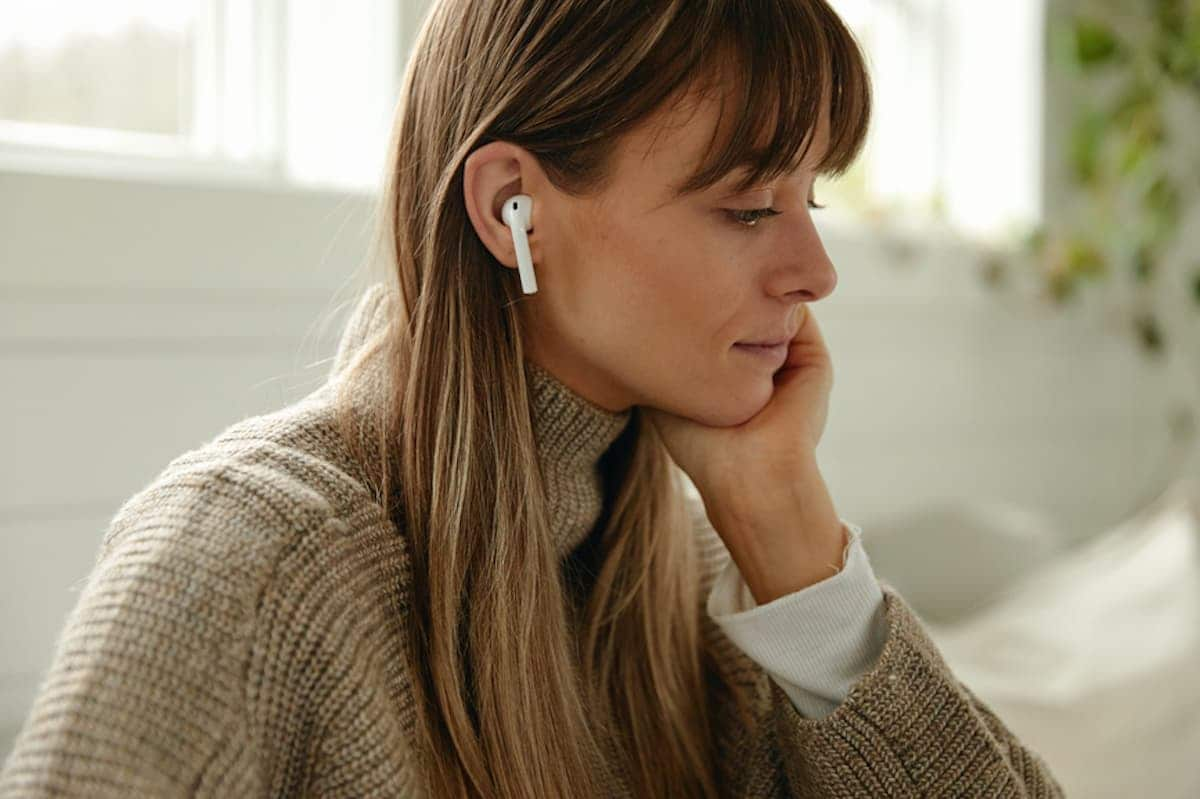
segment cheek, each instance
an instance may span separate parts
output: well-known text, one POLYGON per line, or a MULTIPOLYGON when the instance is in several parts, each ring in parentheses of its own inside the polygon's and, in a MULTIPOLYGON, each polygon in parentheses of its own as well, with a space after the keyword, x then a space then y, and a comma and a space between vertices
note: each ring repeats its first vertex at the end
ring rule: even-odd
POLYGON ((629 224, 627 220, 611 220, 591 228, 576 243, 573 262, 579 266, 575 274, 579 284, 573 295, 579 320, 586 319, 589 330, 609 337, 608 347, 620 346, 627 354, 640 353, 639 359, 666 360, 665 367, 678 369, 680 359, 704 361, 724 353, 723 341, 730 336, 729 321, 746 288, 727 250, 727 242, 714 241, 708 231, 698 230, 691 219, 658 217, 653 224, 629 224))
MULTIPOLYGON (((656 236, 644 243, 637 265, 624 276, 628 291, 622 299, 627 305, 627 312, 638 315, 640 331, 657 336, 658 348, 665 356, 686 357, 690 354, 704 356, 713 353, 714 343, 720 340, 735 299, 742 291, 731 278, 736 273, 730 266, 688 237, 671 238, 656 236)), ((636 336, 639 331, 631 329, 630 334, 636 336)))

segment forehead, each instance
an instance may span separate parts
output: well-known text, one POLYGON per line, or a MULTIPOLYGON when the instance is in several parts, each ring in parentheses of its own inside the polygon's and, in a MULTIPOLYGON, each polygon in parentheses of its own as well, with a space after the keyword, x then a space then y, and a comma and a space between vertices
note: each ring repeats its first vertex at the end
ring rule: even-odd
MULTIPOLYGON (((714 154, 713 149, 726 141, 737 121, 732 94, 725 94, 725 108, 721 109, 721 97, 712 93, 689 92, 673 102, 666 102, 628 135, 621 148, 618 171, 622 173, 622 179, 656 184, 666 199, 675 197, 677 187, 681 185, 714 154)), ((777 113, 757 125, 760 132, 757 139, 744 149, 743 156, 729 174, 725 175, 717 185, 723 187, 750 172, 752 164, 768 149, 770 133, 774 130, 777 113)), ((816 127, 809 136, 807 152, 795 171, 811 169, 821 162, 829 143, 830 130, 829 109, 826 102, 816 127)))

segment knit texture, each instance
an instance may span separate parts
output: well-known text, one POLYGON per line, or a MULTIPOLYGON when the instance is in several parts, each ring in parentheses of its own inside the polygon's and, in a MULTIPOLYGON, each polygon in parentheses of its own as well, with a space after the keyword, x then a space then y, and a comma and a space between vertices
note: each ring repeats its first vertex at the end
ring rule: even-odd
MULTIPOLYGON (((329 382, 286 408, 234 423, 208 442, 173 459, 154 480, 122 504, 103 536, 92 572, 68 618, 29 714, 0 773, 0 797, 253 797, 257 796, 414 797, 427 795, 411 755, 415 721, 405 630, 410 570, 405 540, 373 499, 333 427, 331 388, 358 346, 386 315, 385 291, 377 284, 363 295, 343 333, 329 382)), ((888 634, 881 656, 830 715, 805 719, 779 685, 702 614, 706 642, 727 679, 751 692, 753 717, 740 717, 724 690, 711 696, 719 731, 718 769, 723 795, 731 797, 1049 797, 1063 794, 1043 760, 1016 740, 1000 719, 951 673, 911 607, 883 580, 888 634)), ((541 462, 552 497, 553 528, 560 551, 567 554, 597 526, 604 500, 598 459, 625 427, 630 413, 607 413, 531 364, 532 406, 541 462)), ((731 557, 694 497, 690 505, 703 559, 702 596, 731 557)), ((596 769, 596 796, 627 796, 615 770, 596 769)))

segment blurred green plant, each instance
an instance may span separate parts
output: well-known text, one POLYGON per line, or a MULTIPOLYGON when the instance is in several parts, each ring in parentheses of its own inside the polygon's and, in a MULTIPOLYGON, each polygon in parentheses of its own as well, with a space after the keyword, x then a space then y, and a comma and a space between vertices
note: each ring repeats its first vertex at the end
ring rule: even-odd
POLYGON ((1070 117, 1063 154, 1070 189, 1043 224, 1026 235, 1017 250, 985 257, 983 279, 995 287, 1005 286, 1014 267, 1034 277, 1043 300, 1062 306, 1078 299, 1085 285, 1112 287, 1122 303, 1129 299, 1128 327, 1141 353, 1165 365, 1191 386, 1191 399, 1175 402, 1167 411, 1172 447, 1167 463, 1146 483, 1153 490, 1138 505, 1155 496, 1166 479, 1184 478, 1200 491, 1200 382, 1200 246, 1200 231, 1183 229, 1184 215, 1200 209, 1200 0, 1050 0, 1047 24, 1047 54, 1052 82, 1071 87, 1064 97, 1070 117))
MULTIPOLYGON (((1146 289, 1161 277, 1166 254, 1177 241, 1184 212, 1200 197, 1200 133, 1196 129, 1200 116, 1200 0, 1092 0, 1085 9, 1077 2, 1069 13, 1051 13, 1047 28, 1048 60, 1057 77, 1071 82, 1075 110, 1066 145, 1067 168, 1080 206, 1072 220, 1058 219, 1026 236, 1021 252, 1036 264, 1045 298, 1060 306, 1073 300, 1087 282, 1109 281, 1120 270, 1128 269, 1135 285, 1146 289), (1190 105, 1188 130, 1172 130, 1171 103, 1190 105)), ((1159 309, 1144 303, 1134 313, 1133 332, 1142 351, 1160 357, 1168 345, 1159 309)), ((1188 252, 1183 267, 1192 305, 1200 312, 1200 257, 1188 252)), ((1013 263, 997 255, 985 263, 984 279, 993 284, 1003 283, 1013 263)))

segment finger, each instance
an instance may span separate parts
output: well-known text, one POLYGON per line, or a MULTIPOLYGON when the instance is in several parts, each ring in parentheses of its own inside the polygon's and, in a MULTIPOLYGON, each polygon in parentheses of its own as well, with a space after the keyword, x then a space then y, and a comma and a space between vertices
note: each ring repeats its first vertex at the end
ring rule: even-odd
POLYGON ((782 368, 802 366, 813 363, 814 359, 828 359, 828 352, 815 315, 810 304, 803 304, 799 311, 803 316, 796 334, 790 342, 788 354, 782 368))

